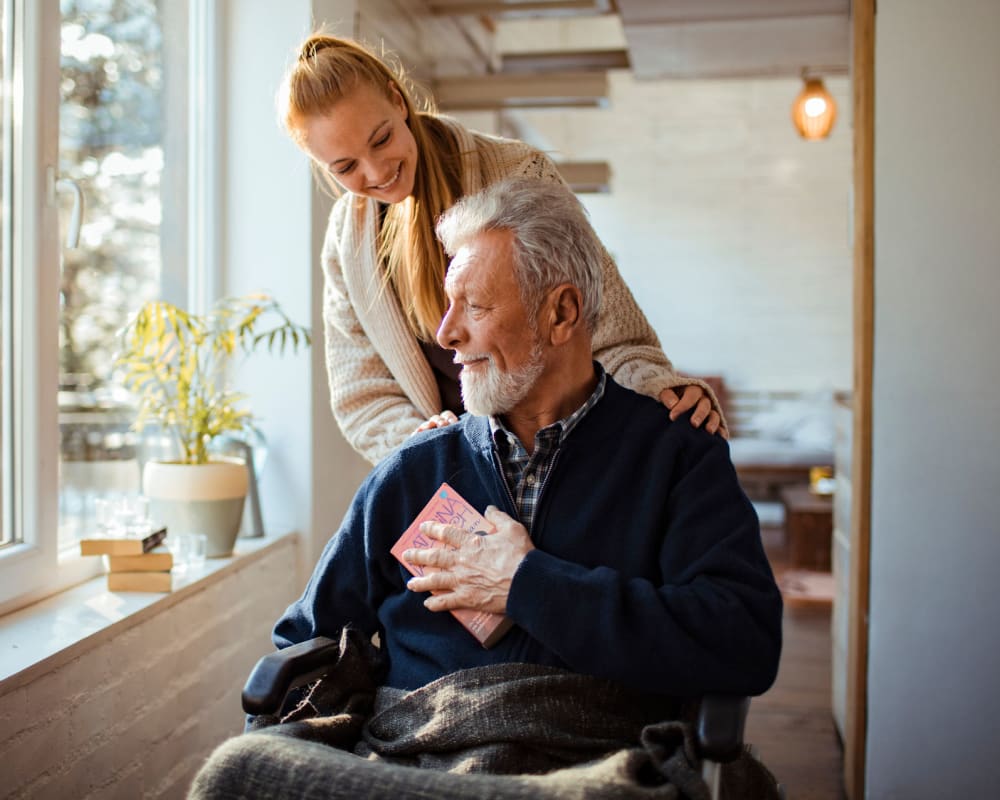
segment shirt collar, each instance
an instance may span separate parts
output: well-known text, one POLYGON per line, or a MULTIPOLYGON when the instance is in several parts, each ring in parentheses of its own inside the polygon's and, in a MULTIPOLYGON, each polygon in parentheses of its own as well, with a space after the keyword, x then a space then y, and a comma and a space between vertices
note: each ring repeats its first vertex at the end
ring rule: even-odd
MULTIPOLYGON (((600 401, 604 394, 606 383, 606 373, 600 362, 594 361, 594 367, 598 377, 598 382, 593 392, 581 406, 569 415, 536 432, 536 438, 558 427, 559 432, 558 443, 560 447, 571 432, 594 406, 600 401)), ((494 443, 502 447, 507 447, 511 438, 517 440, 517 436, 507 429, 498 416, 491 415, 488 419, 494 443)))

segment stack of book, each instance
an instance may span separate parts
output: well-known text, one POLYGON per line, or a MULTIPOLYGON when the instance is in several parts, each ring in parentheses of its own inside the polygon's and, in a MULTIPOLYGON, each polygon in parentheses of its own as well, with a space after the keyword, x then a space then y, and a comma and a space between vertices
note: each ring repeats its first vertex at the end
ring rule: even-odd
POLYGON ((162 545, 166 537, 166 529, 162 528, 142 538, 102 538, 84 539, 80 541, 81 555, 88 556, 105 555, 108 569, 107 585, 108 591, 170 592, 172 588, 172 576, 173 558, 171 553, 162 545))

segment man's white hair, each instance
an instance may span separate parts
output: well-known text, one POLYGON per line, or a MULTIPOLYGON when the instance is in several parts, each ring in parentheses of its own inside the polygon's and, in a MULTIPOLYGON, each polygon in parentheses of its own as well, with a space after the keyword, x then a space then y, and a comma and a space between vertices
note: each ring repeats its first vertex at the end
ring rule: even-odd
POLYGON ((595 330, 601 305, 604 248, 589 222, 585 209, 567 186, 531 178, 510 178, 491 185, 478 193, 462 199, 439 217, 436 228, 437 235, 450 258, 474 237, 491 230, 509 230, 513 235, 514 260, 523 304, 531 312, 536 312, 546 291, 562 283, 572 284, 580 290, 583 300, 582 316, 590 333, 595 330))

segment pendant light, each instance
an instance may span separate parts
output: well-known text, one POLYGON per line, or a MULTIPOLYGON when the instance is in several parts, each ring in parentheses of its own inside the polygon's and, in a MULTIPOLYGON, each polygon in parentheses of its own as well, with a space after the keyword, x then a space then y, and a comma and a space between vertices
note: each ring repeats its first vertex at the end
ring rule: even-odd
POLYGON ((809 78, 803 70, 804 87, 793 103, 791 110, 792 121, 801 136, 807 140, 819 140, 828 137, 832 129, 836 116, 836 104, 820 78, 809 78))

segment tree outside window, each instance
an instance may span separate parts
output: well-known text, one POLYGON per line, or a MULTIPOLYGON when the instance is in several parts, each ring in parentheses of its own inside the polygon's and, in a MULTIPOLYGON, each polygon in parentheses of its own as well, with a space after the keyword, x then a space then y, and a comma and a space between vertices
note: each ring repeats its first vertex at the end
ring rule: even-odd
POLYGON ((133 416, 125 393, 111 382, 111 365, 117 344, 116 335, 140 303, 159 295, 162 268, 163 190, 172 164, 182 161, 166 151, 168 127, 179 121, 170 117, 167 84, 184 78, 183 63, 176 70, 166 57, 164 5, 154 0, 61 0, 60 178, 76 181, 86 200, 79 245, 63 250, 60 289, 60 543, 71 544, 92 523, 93 501, 103 494, 137 490, 136 436, 128 429, 133 416))

